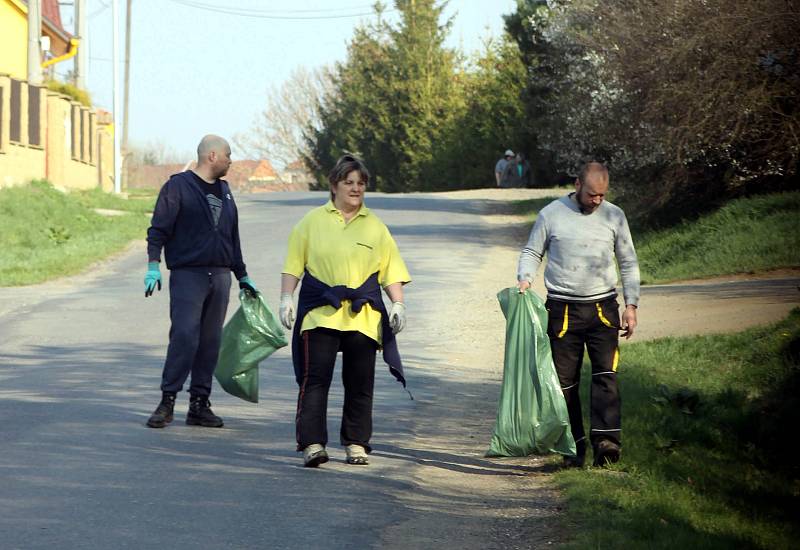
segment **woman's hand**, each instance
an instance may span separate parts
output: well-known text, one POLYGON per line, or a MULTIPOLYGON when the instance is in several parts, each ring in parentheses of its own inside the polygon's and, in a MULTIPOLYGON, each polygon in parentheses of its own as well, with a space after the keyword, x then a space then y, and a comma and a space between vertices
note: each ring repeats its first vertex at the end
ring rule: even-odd
POLYGON ((281 323, 287 330, 291 330, 295 319, 295 315, 292 294, 287 293, 283 293, 280 298, 279 315, 281 323))
POLYGON ((389 323, 394 334, 401 332, 404 328, 406 324, 406 307, 403 303, 398 301, 393 303, 389 313, 389 323))

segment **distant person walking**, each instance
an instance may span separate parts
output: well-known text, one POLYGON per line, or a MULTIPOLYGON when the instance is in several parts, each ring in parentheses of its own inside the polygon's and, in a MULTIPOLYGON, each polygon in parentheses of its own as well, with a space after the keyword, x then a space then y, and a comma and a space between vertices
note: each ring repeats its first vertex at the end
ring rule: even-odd
POLYGON ((344 386, 344 400, 340 436, 349 464, 366 465, 371 448, 373 391, 376 351, 383 347, 383 358, 396 378, 406 385, 394 335, 404 328, 406 321, 403 286, 411 280, 395 242, 386 226, 363 202, 370 175, 363 161, 345 154, 336 164, 329 175, 331 199, 324 205, 312 210, 301 219, 291 232, 281 282, 280 319, 288 330, 294 325, 292 353, 296 378, 299 388, 296 417, 297 451, 303 451, 304 466, 315 467, 328 461, 327 404, 337 353, 342 352, 342 378, 344 386), (296 322, 293 301, 293 293, 301 277, 303 282, 299 295, 296 322), (382 300, 381 287, 393 302, 388 312, 382 300))
POLYGON ((501 187, 510 188, 523 188, 530 187, 531 177, 531 172, 530 165, 522 153, 517 153, 515 157, 510 160, 506 165, 501 180, 501 187))
POLYGON ((514 158, 514 154, 512 150, 508 149, 505 152, 503 157, 497 161, 495 168, 495 173, 496 183, 498 187, 501 187, 501 183, 503 175, 508 163, 514 158))
POLYGON ((197 148, 198 159, 196 169, 173 175, 161 188, 147 235, 149 264, 145 278, 145 297, 152 295, 155 289, 161 290, 160 256, 163 247, 167 267, 170 271, 170 320, 169 343, 161 381, 162 400, 147 422, 150 428, 163 428, 172 421, 176 396, 191 372, 190 401, 186 424, 208 427, 223 427, 223 420, 212 412, 209 399, 220 346, 222 329, 229 298, 232 271, 238 280, 240 288, 256 294, 256 287, 247 275, 240 247, 237 209, 227 182, 221 179, 231 166, 231 150, 227 141, 217 135, 204 136, 197 148))
POLYGON ((619 357, 619 330, 627 338, 633 336, 636 326, 640 287, 639 267, 626 216, 620 208, 604 200, 609 187, 609 176, 605 165, 591 161, 583 166, 575 183, 575 192, 552 202, 539 212, 528 242, 520 256, 517 276, 520 293, 529 288, 546 252, 548 257, 544 278, 547 291, 548 331, 554 362, 567 405, 572 432, 576 442, 577 456, 564 458, 566 466, 581 467, 585 461, 586 443, 579 395, 580 373, 585 347, 588 352, 592 367, 590 399, 591 440, 596 467, 619 460, 621 447, 621 414, 617 372, 619 357), (625 307, 621 322, 616 298, 617 264, 621 275, 625 307))

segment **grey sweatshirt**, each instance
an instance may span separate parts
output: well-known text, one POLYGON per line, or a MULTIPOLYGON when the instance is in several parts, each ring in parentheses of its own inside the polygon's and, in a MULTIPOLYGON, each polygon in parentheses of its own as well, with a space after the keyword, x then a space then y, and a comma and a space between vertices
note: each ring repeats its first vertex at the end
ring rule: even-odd
POLYGON ((527 245, 523 248, 518 264, 518 280, 532 281, 546 252, 548 256, 544 277, 548 298, 573 302, 594 302, 616 295, 617 274, 615 260, 618 264, 622 281, 625 304, 638 306, 640 291, 640 276, 637 258, 626 217, 622 209, 605 200, 593 213, 586 215, 581 212, 577 203, 568 195, 552 202, 540 211, 530 235, 527 245))

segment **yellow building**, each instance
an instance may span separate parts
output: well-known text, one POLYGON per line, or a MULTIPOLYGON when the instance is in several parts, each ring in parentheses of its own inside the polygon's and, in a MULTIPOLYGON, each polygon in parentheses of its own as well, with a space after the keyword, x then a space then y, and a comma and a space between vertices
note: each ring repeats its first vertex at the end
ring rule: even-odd
MULTIPOLYGON (((27 79, 27 43, 28 39, 27 14, 27 2, 20 0, 0 0, 0 74, 5 74, 17 79, 27 79)), ((50 38, 50 50, 44 54, 46 58, 58 57, 65 54, 69 49, 71 35, 65 31, 62 25, 58 0, 42 0, 42 35, 50 38)))
MULTIPOLYGON (((61 189, 82 189, 99 187, 109 191, 113 186, 113 149, 108 117, 103 113, 42 86, 30 85, 27 81, 27 2, 19 0, 0 0, 0 187, 24 184, 34 179, 46 179, 61 189)), ((43 55, 45 59, 64 55, 70 47, 70 35, 62 28, 58 0, 42 0, 42 35, 50 38, 50 50, 43 55)))

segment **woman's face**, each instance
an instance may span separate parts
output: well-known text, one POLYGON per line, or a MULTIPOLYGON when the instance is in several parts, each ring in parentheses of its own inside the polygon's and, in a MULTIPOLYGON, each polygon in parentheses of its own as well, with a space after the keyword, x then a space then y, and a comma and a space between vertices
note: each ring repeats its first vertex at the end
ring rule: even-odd
POLYGON ((332 190, 335 194, 334 204, 337 208, 350 210, 359 208, 363 204, 366 187, 366 182, 361 178, 361 174, 356 170, 348 173, 345 179, 334 185, 332 190))

